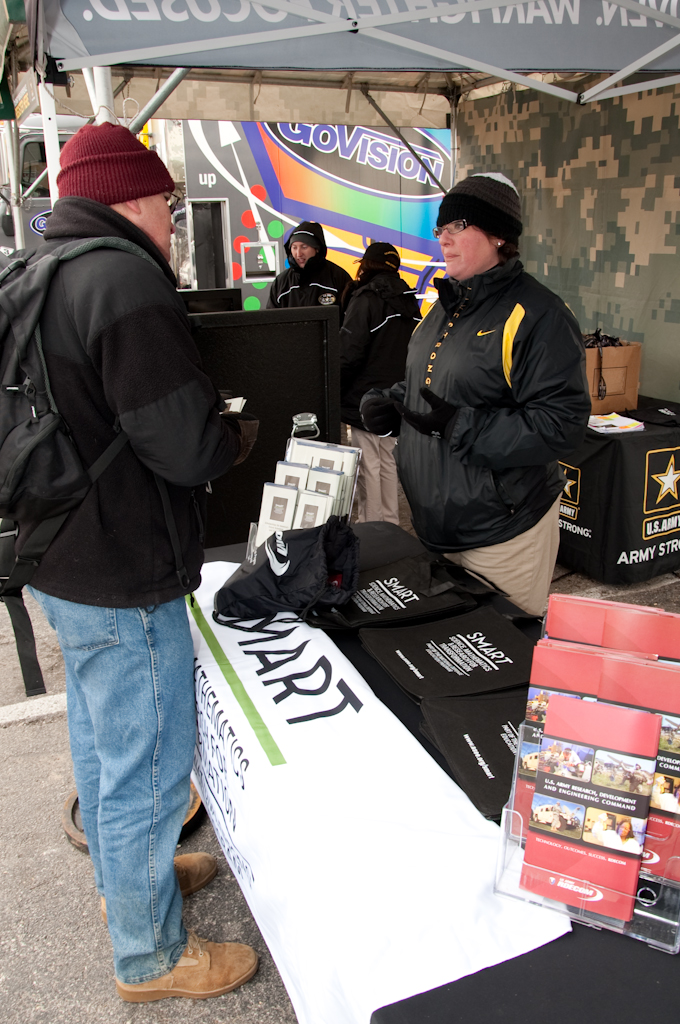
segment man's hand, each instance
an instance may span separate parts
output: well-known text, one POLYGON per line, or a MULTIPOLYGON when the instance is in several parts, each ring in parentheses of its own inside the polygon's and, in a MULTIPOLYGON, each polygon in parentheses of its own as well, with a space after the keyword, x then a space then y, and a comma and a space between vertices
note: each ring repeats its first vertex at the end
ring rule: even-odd
POLYGON ((401 416, 393 399, 380 396, 376 396, 361 403, 360 413, 365 429, 370 432, 379 436, 398 436, 401 426, 401 416))
POLYGON ((432 408, 432 412, 424 414, 413 412, 400 403, 396 405, 396 409, 410 425, 420 432, 433 437, 446 439, 450 439, 458 409, 433 393, 428 387, 421 387, 420 394, 432 408))
POLYGON ((233 465, 237 465, 243 462, 249 455, 254 445, 257 438, 259 426, 259 422, 258 418, 251 414, 246 412, 234 413, 224 412, 220 414, 222 419, 234 430, 240 435, 241 444, 239 453, 233 465))

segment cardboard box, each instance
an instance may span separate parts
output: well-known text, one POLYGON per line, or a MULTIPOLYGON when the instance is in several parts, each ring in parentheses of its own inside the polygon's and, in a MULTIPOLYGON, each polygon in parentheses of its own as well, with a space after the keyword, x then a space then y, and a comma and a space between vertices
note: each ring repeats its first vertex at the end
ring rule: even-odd
POLYGON ((598 399, 598 387, 600 379, 600 354, 597 348, 586 348, 586 371, 592 406, 592 414, 606 414, 612 412, 620 412, 637 408, 642 344, 638 342, 623 342, 621 346, 602 348, 602 374, 606 387, 606 398, 598 399))

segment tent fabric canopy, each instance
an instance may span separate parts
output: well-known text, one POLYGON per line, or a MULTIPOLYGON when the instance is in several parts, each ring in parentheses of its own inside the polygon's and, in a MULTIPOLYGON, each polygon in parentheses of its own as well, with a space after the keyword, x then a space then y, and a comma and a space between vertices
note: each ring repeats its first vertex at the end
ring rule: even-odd
MULTIPOLYGON (((678 0, 618 0, 528 0, 524 4, 503 0, 469 0, 460 3, 425 0, 270 0, 265 4, 249 0, 27 0, 28 15, 39 65, 48 53, 62 70, 129 63, 154 65, 289 70, 480 71, 524 85, 526 71, 612 71, 611 77, 582 94, 581 101, 615 95, 614 85, 638 71, 650 71, 660 75, 680 71, 680 19, 677 15, 678 0)), ((548 82, 529 84, 562 99, 577 100, 576 92, 548 82)), ((671 84, 672 76, 643 86, 671 84)))

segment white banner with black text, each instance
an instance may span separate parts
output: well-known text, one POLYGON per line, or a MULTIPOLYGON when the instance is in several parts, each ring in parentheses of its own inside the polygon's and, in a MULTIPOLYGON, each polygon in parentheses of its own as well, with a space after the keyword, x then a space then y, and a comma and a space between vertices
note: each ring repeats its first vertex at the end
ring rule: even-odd
POLYGON ((212 620, 213 595, 237 567, 219 561, 203 566, 203 583, 189 612, 194 639, 198 736, 193 775, 221 845, 282 976, 300 1024, 368 1024, 375 1009, 444 984, 537 948, 570 930, 566 919, 549 911, 493 896, 493 882, 500 829, 485 819, 391 712, 383 705, 329 637, 288 615, 222 626, 212 620))

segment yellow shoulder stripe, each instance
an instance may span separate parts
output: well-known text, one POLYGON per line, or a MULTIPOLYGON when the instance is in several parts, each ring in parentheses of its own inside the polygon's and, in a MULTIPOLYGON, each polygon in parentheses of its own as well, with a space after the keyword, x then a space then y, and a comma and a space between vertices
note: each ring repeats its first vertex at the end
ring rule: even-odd
POLYGON ((518 329, 526 313, 524 307, 517 303, 504 326, 502 345, 502 363, 504 376, 509 387, 512 387, 511 380, 511 373, 514 341, 518 329))

